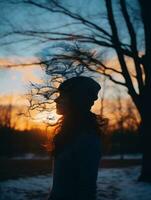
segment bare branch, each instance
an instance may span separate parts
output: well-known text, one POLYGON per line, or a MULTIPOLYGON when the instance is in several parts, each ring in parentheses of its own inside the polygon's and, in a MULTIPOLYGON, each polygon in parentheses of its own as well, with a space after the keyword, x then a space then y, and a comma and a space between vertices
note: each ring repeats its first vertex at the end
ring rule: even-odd
POLYGON ((123 76, 125 80, 128 90, 128 91, 135 100, 136 100, 137 96, 136 92, 133 85, 129 72, 125 61, 124 56, 122 52, 121 48, 119 44, 120 43, 119 40, 120 42, 118 35, 116 24, 114 18, 113 10, 112 8, 112 4, 111 0, 107 0, 106 3, 108 17, 109 23, 110 24, 113 36, 113 42, 115 45, 116 46, 115 49, 117 53, 118 57, 121 67, 123 76))
POLYGON ((144 86, 142 75, 143 74, 141 69, 141 65, 140 65, 138 52, 137 47, 136 34, 132 24, 130 20, 130 18, 126 7, 126 3, 125 0, 120 0, 120 4, 121 4, 122 11, 125 21, 127 25, 128 30, 130 35, 131 44, 132 54, 133 52, 133 57, 135 65, 137 75, 136 77, 137 79, 139 92, 141 92, 144 86))

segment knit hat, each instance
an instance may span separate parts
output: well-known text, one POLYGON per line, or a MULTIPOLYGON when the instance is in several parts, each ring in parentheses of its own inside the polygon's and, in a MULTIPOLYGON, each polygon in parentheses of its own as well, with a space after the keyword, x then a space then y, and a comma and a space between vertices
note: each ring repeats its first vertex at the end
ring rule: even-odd
POLYGON ((89 98, 94 101, 95 99, 96 101, 98 93, 101 88, 101 86, 95 81, 92 78, 83 76, 78 76, 80 77, 73 77, 64 81, 65 82, 61 83, 58 89, 59 92, 66 92, 64 93, 68 94, 73 97, 76 96, 80 95, 80 97, 84 98, 89 98))

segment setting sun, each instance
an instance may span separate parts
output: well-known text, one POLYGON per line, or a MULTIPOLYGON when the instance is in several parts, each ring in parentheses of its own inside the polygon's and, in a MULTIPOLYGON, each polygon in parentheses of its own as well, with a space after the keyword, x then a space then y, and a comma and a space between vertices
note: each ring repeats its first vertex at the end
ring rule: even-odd
POLYGON ((37 114, 34 118, 35 121, 38 122, 42 122, 46 123, 55 124, 57 122, 61 115, 58 115, 55 110, 54 111, 48 112, 49 111, 44 111, 37 114))

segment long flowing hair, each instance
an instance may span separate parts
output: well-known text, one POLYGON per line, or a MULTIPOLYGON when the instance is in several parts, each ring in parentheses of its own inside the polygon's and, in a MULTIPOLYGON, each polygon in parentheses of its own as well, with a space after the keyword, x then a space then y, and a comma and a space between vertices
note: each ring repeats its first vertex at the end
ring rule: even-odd
POLYGON ((102 128, 104 123, 100 116, 95 114, 90 111, 86 112, 81 112, 80 115, 73 115, 73 114, 67 117, 62 117, 59 121, 58 125, 56 129, 56 133, 54 137, 53 136, 52 145, 53 145, 52 154, 54 156, 58 155, 65 147, 72 143, 77 136, 83 132, 85 132, 89 134, 96 134, 100 135, 101 138, 102 134, 102 128))
POLYGON ((101 86, 95 81, 92 78, 88 77, 81 76, 79 77, 73 77, 63 82, 58 88, 59 93, 62 94, 68 98, 69 103, 69 107, 70 113, 68 112, 64 114, 59 123, 59 128, 57 133, 54 137, 52 143, 53 141, 53 152, 52 150, 53 155, 56 155, 63 151, 64 148, 72 143, 76 137, 80 134, 84 132, 88 133, 99 134, 101 133, 101 120, 98 119, 98 116, 91 112, 90 110, 94 102, 97 98, 98 92, 101 88, 101 86))

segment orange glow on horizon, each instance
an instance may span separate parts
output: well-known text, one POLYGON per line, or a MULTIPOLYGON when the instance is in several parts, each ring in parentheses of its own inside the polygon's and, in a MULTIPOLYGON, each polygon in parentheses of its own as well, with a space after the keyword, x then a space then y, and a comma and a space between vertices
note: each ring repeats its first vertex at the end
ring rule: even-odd
MULTIPOLYGON (((33 111, 32 116, 32 118, 26 117, 24 114, 20 115, 20 113, 26 113, 27 108, 27 104, 25 96, 17 96, 17 93, 16 96, 6 95, 0 97, 0 102, 1 106, 7 107, 8 105, 12 105, 12 111, 11 115, 12 117, 11 121, 12 125, 15 129, 23 130, 27 129, 29 130, 34 128, 38 128, 42 130, 46 130, 46 125, 50 124, 51 125, 55 124, 60 117, 60 115, 57 115, 55 110, 50 111, 52 112, 45 111, 41 112, 33 111), (19 98, 19 101, 16 100, 19 98)), ((109 123, 112 125, 116 125, 116 124, 119 119, 121 114, 119 109, 118 111, 118 105, 116 101, 116 99, 105 99, 104 102, 104 117, 109 119, 109 123)), ((101 107, 100 105, 100 101, 98 99, 94 104, 91 110, 95 113, 99 115, 101 107)), ((122 99, 123 113, 126 116, 128 114, 127 107, 126 107, 130 100, 126 99, 122 99)), ((133 111, 133 115, 135 115, 136 121, 138 124, 140 119, 138 114, 137 111, 134 106, 130 105, 130 107, 133 111)))
MULTIPOLYGON (((27 129, 31 129, 34 127, 42 129, 46 128, 45 122, 55 123, 59 116, 58 117, 54 110, 50 113, 44 111, 41 113, 33 112, 34 119, 28 118, 22 115, 18 115, 19 112, 23 112, 27 109, 28 103, 28 99, 27 101, 26 96, 16 92, 17 93, 11 94, 1 94, 0 99, 0 104, 1 106, 5 106, 12 105, 13 109, 12 117, 12 124, 15 124, 15 128, 21 130, 27 129)), ((116 123, 120 116, 120 113, 117 108, 117 103, 115 99, 109 99, 109 98, 104 100, 104 117, 109 118, 111 124, 116 124, 116 123)), ((33 65, 34 66, 26 67, 27 71, 25 73, 24 69, 26 68, 19 66, 15 68, 15 69, 20 71, 22 75, 23 73, 22 83, 27 83, 28 81, 32 81, 36 83, 41 83, 42 80, 33 73, 31 71, 38 67, 33 65)), ((19 58, 15 57, 17 58, 5 59, 0 59, 0 66, 7 66, 18 63, 21 63, 21 61, 25 63, 37 62, 37 58, 19 58)), ((120 66, 118 60, 114 58, 113 58, 105 62, 107 65, 117 70, 120 70, 120 66)), ((100 102, 98 99, 93 106, 91 110, 99 115, 101 107, 100 102)), ((131 59, 126 59, 126 63, 127 62, 129 67, 128 67, 131 74, 135 75, 134 63, 133 63, 131 59)), ((124 109, 126 109, 127 99, 123 97, 122 101, 124 115, 126 112, 124 109)), ((135 114, 138 121, 140 119, 138 114, 135 108, 133 108, 135 114)), ((137 88, 137 84, 135 84, 135 80, 133 79, 135 87, 137 88)), ((120 80, 122 80, 121 77, 116 77, 120 80)), ((16 77, 12 77, 12 79, 15 78, 16 77)), ((3 67, 4 69, 7 67, 3 67)), ((10 70, 12 69, 11 67, 10 70)))

